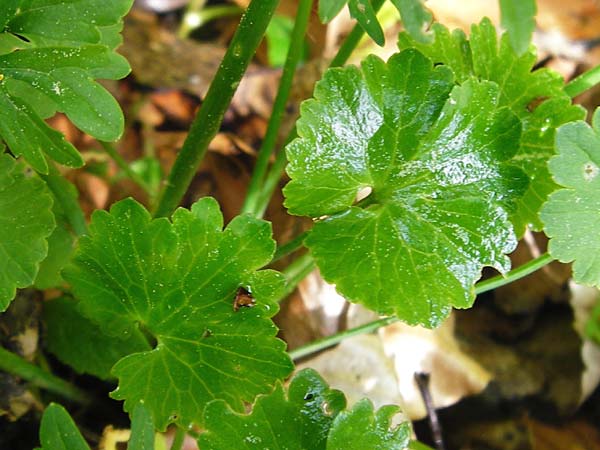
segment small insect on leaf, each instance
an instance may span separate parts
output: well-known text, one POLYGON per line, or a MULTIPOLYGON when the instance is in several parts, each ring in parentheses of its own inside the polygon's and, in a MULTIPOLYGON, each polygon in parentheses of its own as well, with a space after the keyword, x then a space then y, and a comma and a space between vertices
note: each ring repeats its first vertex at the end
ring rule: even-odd
POLYGON ((246 288, 240 287, 237 292, 234 301, 233 305, 233 309, 236 313, 241 307, 253 307, 256 303, 254 298, 250 292, 246 288))

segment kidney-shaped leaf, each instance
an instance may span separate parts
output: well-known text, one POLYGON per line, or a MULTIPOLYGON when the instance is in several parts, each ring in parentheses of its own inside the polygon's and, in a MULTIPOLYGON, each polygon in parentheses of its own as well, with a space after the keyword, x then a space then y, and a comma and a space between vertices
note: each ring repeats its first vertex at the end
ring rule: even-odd
POLYGON ((79 153, 56 132, 46 125, 42 119, 51 112, 63 111, 77 127, 96 138, 109 141, 118 139, 123 132, 123 115, 117 102, 101 85, 94 81, 95 78, 118 79, 128 74, 129 67, 125 59, 113 51, 113 45, 118 43, 114 36, 110 39, 111 45, 107 46, 108 34, 116 34, 123 15, 131 8, 132 0, 85 0, 62 2, 51 0, 9 0, 0 16, 0 20, 4 25, 0 35, 0 134, 15 155, 23 155, 36 170, 46 173, 47 167, 43 152, 59 163, 71 166, 80 166, 83 162, 79 153))
POLYGON ((574 280, 579 283, 596 286, 600 285, 600 239, 598 235, 598 225, 600 217, 600 121, 600 108, 593 115, 593 128, 584 122, 580 121, 564 125, 558 129, 556 140, 558 155, 550 160, 549 166, 556 182, 565 187, 553 193, 542 209, 541 217, 545 225, 544 231, 550 237, 549 250, 552 256, 562 262, 574 262, 574 280))
POLYGON ((278 309, 273 300, 283 286, 283 277, 275 271, 256 271, 270 260, 275 248, 269 223, 247 216, 237 217, 222 231, 223 219, 215 199, 205 198, 196 203, 191 211, 180 209, 174 214, 172 223, 165 219, 152 220, 146 210, 134 200, 128 199, 115 204, 109 212, 97 211, 93 216, 88 237, 82 238, 74 263, 64 271, 65 279, 71 283, 82 312, 101 326, 105 333, 122 337, 141 329, 156 343, 154 350, 128 355, 113 367, 113 374, 119 378, 119 385, 112 397, 125 400, 125 409, 129 411, 141 400, 149 410, 158 429, 163 429, 171 422, 187 425, 201 422, 204 405, 213 399, 224 399, 236 410, 243 410, 244 402, 251 402, 257 394, 270 390, 274 383, 288 375, 292 367, 283 342, 275 338, 277 330, 270 319, 278 309), (254 307, 233 307, 240 288, 247 289, 254 298, 254 307))
POLYGON ((52 198, 44 182, 35 175, 27 176, 24 172, 24 165, 15 161, 9 154, 0 154, 0 297, 0 312, 5 310, 15 295, 16 288, 23 288, 32 285, 38 273, 40 262, 46 257, 48 250, 48 244, 47 240, 55 227, 55 222, 52 210, 52 198))
POLYGON ((411 324, 437 325, 447 314, 451 306, 469 307, 474 299, 473 286, 483 266, 492 266, 503 272, 511 265, 505 254, 514 248, 516 240, 505 209, 526 189, 526 178, 520 170, 504 163, 518 150, 521 127, 518 118, 506 108, 500 107, 498 87, 494 83, 471 80, 454 88, 452 73, 446 67, 436 67, 418 51, 408 50, 392 57, 387 64, 375 57, 367 58, 360 70, 354 67, 330 70, 316 87, 315 98, 304 103, 298 126, 299 138, 287 146, 291 182, 285 187, 286 205, 291 213, 319 218, 306 241, 325 279, 334 284, 343 295, 383 314, 395 314, 411 324), (372 190, 368 197, 357 203, 356 195, 366 188, 372 190))

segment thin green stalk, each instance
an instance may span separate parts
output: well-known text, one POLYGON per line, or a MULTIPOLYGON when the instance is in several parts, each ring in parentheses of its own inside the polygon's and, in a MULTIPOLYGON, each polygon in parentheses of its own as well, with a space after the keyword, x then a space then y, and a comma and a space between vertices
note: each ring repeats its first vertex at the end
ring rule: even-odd
POLYGON ((113 145, 107 142, 101 141, 99 142, 107 154, 114 160, 117 165, 126 175, 146 192, 150 197, 154 197, 154 193, 152 189, 140 175, 135 172, 127 162, 118 152, 113 145))
MULTIPOLYGON (((365 35, 364 29, 358 24, 356 24, 344 41, 329 66, 330 68, 335 67, 340 67, 344 66, 364 35, 365 35)), ((372 6, 376 13, 377 13, 385 1, 386 0, 372 0, 372 6)))
POLYGON ((316 266, 315 262, 310 254, 305 254, 293 262, 282 272, 287 281, 286 286, 280 297, 280 300, 288 296, 297 286, 316 266))
POLYGON ((260 199, 261 187, 268 165, 269 159, 275 148, 277 140, 291 90, 296 68, 302 56, 304 48, 304 38, 308 26, 313 0, 300 0, 297 10, 294 27, 292 32, 291 41, 275 101, 265 136, 258 155, 242 211, 256 215, 257 203, 260 199))
POLYGON ((307 344, 289 352, 290 357, 295 361, 304 357, 335 345, 348 338, 355 336, 372 332, 382 327, 395 323, 398 319, 394 317, 386 317, 360 326, 343 331, 307 344))
MULTIPOLYGON (((260 198, 258 204, 254 209, 258 217, 262 217, 279 182, 284 171, 287 161, 285 150, 281 149, 276 155, 276 159, 265 178, 260 194, 260 198)), ((346 38, 342 44, 336 55, 330 63, 329 68, 344 66, 365 33, 363 29, 357 24, 346 38)), ((386 0, 373 0, 372 5, 377 13, 386 0)), ((297 135, 297 131, 295 127, 289 134, 286 140, 286 144, 294 139, 297 135)))
POLYGON ((179 204, 192 180, 202 159, 206 152, 209 144, 218 131, 225 113, 244 73, 260 42, 280 0, 252 0, 242 18, 234 36, 221 64, 210 86, 199 112, 196 116, 181 150, 170 173, 164 189, 161 194, 154 216, 158 217, 169 216, 179 204))
POLYGON ((303 245, 304 239, 308 236, 309 232, 305 231, 294 238, 288 242, 278 247, 273 258, 271 262, 272 263, 300 249, 303 245))
MULTIPOLYGON (((345 339, 354 336, 375 331, 379 328, 396 322, 401 320, 395 317, 387 317, 350 329, 346 330, 305 345, 290 352, 290 357, 295 360, 338 344, 345 339)), ((481 282, 475 285, 475 293, 480 294, 511 283, 520 279, 538 270, 552 262, 554 259, 546 253, 511 271, 504 276, 500 275, 481 282)), ((308 264, 305 260, 304 265, 308 264)))
POLYGON ((178 37, 183 39, 188 37, 191 32, 196 29, 201 27, 207 23, 213 20, 226 17, 235 16, 242 14, 244 10, 238 6, 232 5, 219 5, 215 6, 204 7, 198 10, 187 10, 183 17, 178 32, 178 37))
POLYGON ((181 450, 185 441, 186 434, 187 434, 185 430, 179 427, 177 427, 176 433, 170 450, 181 450))
POLYGON ((501 275, 479 282, 475 286, 475 291, 476 295, 481 294, 511 283, 525 277, 547 265, 554 261, 554 258, 547 253, 545 253, 509 272, 505 276, 501 275))
POLYGON ((566 94, 573 98, 581 94, 590 89, 594 86, 600 83, 600 65, 599 65, 585 72, 569 82, 564 86, 564 90, 566 94))
POLYGON ((75 402, 85 404, 90 402, 88 394, 62 379, 57 377, 52 374, 29 362, 0 346, 0 370, 17 376, 25 380, 42 389, 44 389, 75 402))

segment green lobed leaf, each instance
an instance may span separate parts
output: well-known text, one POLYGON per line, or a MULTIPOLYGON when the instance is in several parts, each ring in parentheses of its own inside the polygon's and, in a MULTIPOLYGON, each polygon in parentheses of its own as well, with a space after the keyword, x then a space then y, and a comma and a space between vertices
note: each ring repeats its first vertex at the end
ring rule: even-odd
POLYGON ((115 363, 124 357, 136 352, 149 351, 150 347, 141 332, 135 331, 122 338, 108 335, 95 323, 86 317, 80 312, 78 302, 65 297, 61 297, 44 303, 44 321, 46 325, 46 342, 49 350, 64 363, 69 365, 80 373, 88 373, 103 379, 111 378, 111 370, 115 363))
POLYGON ((517 55, 521 55, 526 52, 530 44, 535 25, 536 4, 535 0, 500 0, 501 22, 502 26, 507 30, 511 44, 517 55))
POLYGON ((351 16, 357 20, 360 25, 365 31, 378 45, 383 46, 385 42, 385 37, 382 29, 379 23, 374 9, 369 0, 349 0, 348 5, 351 16))
POLYGON ((10 155, 0 153, 0 237, 0 311, 4 311, 15 296, 16 288, 22 288, 30 286, 34 281, 38 272, 40 263, 46 257, 48 250, 47 240, 55 228, 55 223, 52 211, 52 198, 44 182, 35 175, 25 173, 24 164, 15 161, 10 155))
POLYGON ((573 278, 578 283, 596 286, 600 285, 600 240, 598 236, 598 223, 600 207, 600 131, 600 109, 596 109, 591 127, 583 121, 566 124, 558 129, 556 140, 558 154, 550 160, 549 167, 556 182, 564 187, 552 193, 542 210, 541 217, 545 225, 544 231, 550 237, 549 251, 552 256, 562 262, 573 262, 573 278))
POLYGON ((315 99, 304 102, 297 125, 299 137, 287 147, 289 183, 285 188, 286 206, 292 214, 320 218, 305 241, 326 280, 335 284, 341 294, 383 314, 395 314, 408 323, 435 326, 449 313, 451 307, 469 307, 474 299, 473 286, 483 266, 492 266, 503 272, 511 266, 506 254, 514 249, 517 242, 506 213, 526 187, 526 178, 520 170, 506 163, 518 149, 521 127, 518 119, 508 108, 499 106, 499 89, 493 82, 470 80, 454 88, 452 73, 445 67, 436 67, 417 50, 408 50, 392 56, 387 64, 375 57, 366 58, 360 69, 353 67, 329 70, 314 91, 315 99), (368 197, 357 204, 354 199, 364 187, 372 190, 368 197))
POLYGON ((423 4, 423 0, 391 0, 400 13, 404 27, 411 36, 418 41, 425 43, 431 42, 432 38, 431 34, 426 31, 432 21, 432 14, 427 10, 423 4))
POLYGON ((215 199, 205 198, 193 205, 191 211, 180 209, 176 211, 171 222, 166 219, 153 220, 141 205, 130 199, 115 203, 109 212, 98 211, 93 214, 88 236, 80 239, 80 248, 72 264, 62 273, 72 286, 83 313, 98 324, 106 334, 122 338, 140 329, 158 343, 153 350, 130 355, 118 361, 112 371, 119 379, 119 385, 112 397, 125 401, 125 409, 129 411, 141 400, 151 412, 155 425, 162 430, 172 421, 184 426, 202 422, 202 412, 206 403, 214 399, 224 399, 236 410, 240 410, 258 394, 263 393, 290 373, 292 365, 283 342, 275 338, 277 330, 270 319, 279 309, 274 300, 285 284, 283 277, 275 271, 258 269, 270 261, 275 248, 269 223, 247 216, 237 217, 222 231, 223 219, 215 199), (254 307, 234 310, 233 303, 240 286, 250 291, 257 302, 254 307))
POLYGON ((123 130, 123 115, 117 102, 94 78, 118 79, 127 75, 130 69, 126 60, 113 51, 120 40, 118 33, 121 28, 122 16, 131 8, 132 0, 72 0, 61 2, 53 0, 11 0, 0 16, 0 22, 5 23, 0 41, 0 134, 15 155, 21 155, 39 172, 48 173, 44 153, 59 163, 74 167, 82 166, 83 161, 76 149, 41 120, 58 111, 64 112, 78 128, 98 139, 109 141, 119 139, 123 130))
POLYGON ((354 405, 350 411, 342 411, 335 419, 332 426, 327 444, 327 450, 356 450, 371 449, 404 450, 409 444, 411 433, 410 425, 405 422, 395 427, 392 426, 392 419, 400 410, 399 406, 389 405, 383 407, 376 412, 370 400, 364 399, 354 405))
POLYGON ((462 83, 472 77, 496 82, 500 87, 500 104, 510 107, 522 122, 523 130, 520 149, 512 160, 530 177, 529 188, 517 204, 517 209, 510 215, 518 236, 522 236, 527 226, 540 231, 542 226, 538 212, 549 194, 557 188, 547 169, 547 162, 554 153, 554 140, 556 128, 565 123, 584 118, 585 112, 581 107, 571 104, 571 100, 563 91, 564 79, 557 73, 548 69, 532 70, 536 62, 535 52, 532 48, 519 56, 512 47, 507 33, 498 41, 495 28, 489 19, 484 19, 480 24, 472 26, 470 41, 460 29, 450 33, 446 27, 437 23, 433 25, 434 42, 425 45, 406 33, 400 33, 399 48, 416 48, 437 63, 449 66, 454 72, 458 82, 462 83))
POLYGON ((40 436, 41 450, 90 450, 87 444, 67 411, 61 406, 52 402, 46 409, 42 417, 40 429, 40 436))
POLYGON ((131 425, 131 436, 128 445, 127 450, 154 450, 155 448, 154 440, 155 442, 154 427, 150 413, 143 403, 138 403, 135 407, 133 411, 131 425))
POLYGON ((222 401, 211 402, 206 409, 205 431, 199 437, 199 446, 204 450, 253 449, 278 448, 291 450, 402 449, 408 444, 410 433, 409 424, 403 424, 395 429, 391 429, 389 419, 399 411, 396 406, 385 406, 375 413, 370 400, 364 400, 358 403, 349 411, 344 411, 346 403, 343 393, 330 389, 321 377, 313 369, 304 369, 291 380, 287 395, 279 384, 271 394, 259 396, 248 414, 235 413, 222 401))
POLYGON ((330 389, 318 373, 311 369, 305 369, 293 377, 286 396, 282 387, 278 384, 273 393, 259 396, 254 403, 251 413, 247 414, 232 411, 223 401, 215 401, 208 404, 205 413, 205 432, 201 434, 199 441, 200 447, 205 450, 285 448, 290 450, 325 449, 330 428, 336 415, 346 407, 345 396, 339 391, 330 389))
POLYGON ((348 0, 319 0, 318 8, 318 12, 320 20, 324 23, 330 22, 333 18, 337 16, 342 9, 348 2, 348 0))

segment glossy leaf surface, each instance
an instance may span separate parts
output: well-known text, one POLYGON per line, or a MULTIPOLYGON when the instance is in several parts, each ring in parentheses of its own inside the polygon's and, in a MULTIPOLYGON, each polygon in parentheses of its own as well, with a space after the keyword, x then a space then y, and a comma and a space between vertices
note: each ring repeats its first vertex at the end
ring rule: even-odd
POLYGON ((0 19, 4 24, 0 40, 0 67, 0 134, 15 155, 22 155, 38 171, 46 173, 48 169, 44 157, 45 153, 59 163, 75 167, 83 164, 81 157, 74 147, 65 141, 61 135, 46 125, 42 118, 56 111, 64 112, 77 127, 96 138, 109 141, 118 139, 123 132, 123 115, 116 101, 95 79, 120 79, 129 73, 129 67, 125 59, 113 51, 118 41, 115 37, 123 17, 131 6, 133 0, 86 0, 63 2, 51 0, 9 0, 0 19), (43 100, 43 112, 35 98, 43 100))
POLYGON ((330 70, 315 89, 315 99, 304 102, 298 124, 299 138, 287 146, 289 183, 284 190, 289 213, 319 218, 306 241, 325 279, 334 284, 343 295, 383 314, 395 314, 409 323, 436 326, 453 307, 469 307, 474 299, 473 285, 483 266, 492 266, 501 271, 507 271, 511 263, 505 255, 515 247, 516 240, 506 211, 526 188, 526 178, 520 170, 505 163, 518 149, 521 128, 519 120, 508 108, 500 106, 498 87, 494 83, 471 80, 454 89, 452 74, 446 67, 433 67, 432 62, 414 49, 393 56, 387 64, 374 56, 365 60, 360 70, 354 67, 330 70), (356 202, 357 193, 367 188, 372 191, 366 199, 356 202))
POLYGON ((433 25, 434 41, 430 44, 423 44, 406 33, 400 33, 399 48, 417 48, 435 62, 452 68, 460 84, 474 75, 480 79, 495 81, 500 87, 500 105, 508 106, 521 120, 523 129, 520 149, 513 159, 514 163, 523 169, 530 178, 529 188, 518 202, 518 208, 510 215, 518 236, 522 236, 527 225, 539 231, 542 227, 538 212, 548 196, 557 187, 547 169, 548 160, 554 153, 554 140, 556 128, 565 123, 584 118, 584 109, 571 104, 570 98, 562 91, 564 83, 561 75, 548 69, 532 70, 537 60, 535 53, 530 49, 520 56, 514 50, 506 33, 499 41, 494 25, 486 18, 480 24, 472 26, 470 40, 459 29, 451 33, 439 23, 433 25))
POLYGON ((125 409, 129 411, 141 400, 151 412, 155 425, 162 430, 172 421, 185 426, 202 421, 202 411, 206 403, 215 399, 223 399, 236 410, 242 410, 245 402, 251 402, 256 395, 269 390, 275 382, 288 375, 292 367, 283 342, 275 338, 277 330, 270 319, 279 309, 273 301, 283 286, 283 278, 278 272, 257 269, 269 262, 275 249, 269 223, 247 216, 236 217, 223 231, 223 219, 215 199, 205 198, 196 203, 190 211, 182 209, 176 211, 171 222, 166 219, 153 220, 141 205, 130 199, 116 203, 109 212, 98 211, 93 215, 88 237, 83 237, 73 264, 63 272, 80 302, 80 310, 110 335, 123 338, 140 329, 157 343, 153 350, 128 356, 120 360, 112 370, 120 384, 112 397, 125 400, 125 409), (240 286, 252 293, 256 305, 234 311, 233 304, 240 286))
POLYGON ((55 228, 55 222, 52 210, 52 198, 44 182, 35 175, 25 173, 24 165, 16 161, 7 154, 0 154, 0 295, 0 311, 4 311, 15 296, 16 288, 23 288, 32 285, 37 275, 40 263, 46 256, 48 252, 48 244, 47 240, 55 228))
POLYGON ((82 436, 77 427, 68 413, 63 407, 52 402, 46 409, 43 414, 40 428, 40 434, 41 450, 89 450, 89 447, 82 436))
POLYGON ((595 286, 600 285, 600 240, 598 236, 598 223, 600 207, 600 125, 600 110, 597 109, 593 117, 593 128, 581 121, 564 125, 557 132, 557 145, 558 155, 550 160, 549 166, 556 182, 563 187, 552 194, 542 210, 541 216, 545 226, 544 231, 550 237, 549 250, 552 256, 562 262, 573 262, 573 277, 576 282, 595 286))

